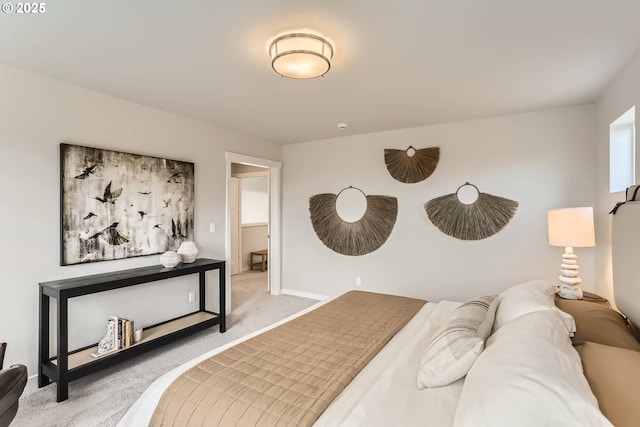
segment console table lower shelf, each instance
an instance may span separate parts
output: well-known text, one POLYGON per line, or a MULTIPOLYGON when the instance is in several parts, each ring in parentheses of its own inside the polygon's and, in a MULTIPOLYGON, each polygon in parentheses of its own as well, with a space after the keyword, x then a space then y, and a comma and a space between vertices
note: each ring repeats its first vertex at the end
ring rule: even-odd
MULTIPOLYGON (((219 324, 219 317, 216 313, 208 312, 196 312, 191 314, 152 326, 143 329, 142 339, 129 347, 121 349, 97 358, 90 355, 97 352, 99 346, 95 345, 72 352, 68 354, 68 367, 67 376, 69 380, 73 380, 75 369, 92 368, 90 372, 100 369, 99 362, 108 361, 108 365, 134 356, 156 348, 165 344, 208 328, 215 325, 219 324), (121 358, 116 360, 117 355, 121 358)), ((57 358, 53 356, 50 360, 51 375, 55 377, 55 370, 57 366, 57 358)), ((83 373, 80 377, 87 374, 83 373)))
POLYGON ((198 259, 194 263, 171 269, 153 266, 134 269, 40 284, 40 356, 38 386, 42 387, 53 382, 57 382, 57 402, 68 399, 68 383, 74 380, 119 362, 147 352, 166 344, 219 324, 221 333, 226 331, 225 313, 225 274, 224 261, 198 259), (68 352, 68 332, 67 306, 69 298, 185 275, 199 272, 200 286, 200 310, 143 329, 142 339, 130 346, 97 358, 90 355, 97 352, 97 344, 68 352), (205 271, 219 269, 220 313, 205 310, 205 271), (58 318, 57 325, 58 347, 57 356, 49 357, 49 296, 57 298, 58 318))

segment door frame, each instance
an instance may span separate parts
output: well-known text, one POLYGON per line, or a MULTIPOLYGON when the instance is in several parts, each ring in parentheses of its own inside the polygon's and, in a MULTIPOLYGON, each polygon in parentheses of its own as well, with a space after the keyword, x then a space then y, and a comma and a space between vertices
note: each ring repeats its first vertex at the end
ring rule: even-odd
MULTIPOLYGON (((274 295, 280 295, 281 291, 281 173, 282 162, 230 152, 225 152, 226 166, 226 196, 225 229, 225 246, 226 260, 230 263, 231 255, 231 244, 230 191, 231 164, 234 163, 268 168, 269 208, 268 244, 269 258, 268 278, 270 293, 274 295)), ((231 280, 230 267, 226 270, 227 296, 227 312, 231 312, 231 295, 230 290, 231 280)))
POLYGON ((231 242, 229 256, 229 266, 230 276, 234 275, 233 270, 233 260, 234 254, 231 252, 234 250, 233 243, 233 238, 234 230, 232 230, 232 225, 234 221, 234 216, 236 216, 235 220, 238 222, 237 226, 238 240, 236 249, 238 258, 236 261, 240 264, 237 265, 238 273, 242 273, 242 231, 240 213, 242 208, 241 203, 241 180, 234 176, 229 176, 229 207, 228 211, 230 219, 229 228, 229 238, 231 242), (235 215, 231 214, 231 198, 237 198, 236 204, 237 211, 235 215), (237 184, 236 188, 233 188, 234 180, 237 180, 237 184))

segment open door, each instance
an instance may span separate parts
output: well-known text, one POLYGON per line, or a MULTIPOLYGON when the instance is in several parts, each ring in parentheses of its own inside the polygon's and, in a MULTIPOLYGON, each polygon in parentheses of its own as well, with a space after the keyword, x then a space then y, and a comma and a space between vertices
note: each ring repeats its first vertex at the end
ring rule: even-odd
MULTIPOLYGON (((242 229, 242 221, 238 223, 237 228, 231 211, 232 207, 232 194, 238 194, 233 188, 232 165, 236 164, 263 168, 267 171, 268 183, 268 228, 267 232, 268 258, 267 288, 271 295, 279 295, 281 290, 280 222, 280 184, 281 162, 226 152, 227 190, 226 248, 226 258, 229 266, 227 273, 227 312, 231 312, 231 276, 234 261, 239 269, 239 273, 242 273, 243 254, 239 253, 240 261, 233 260, 236 249, 232 249, 233 229, 242 229)), ((238 238, 240 242, 235 248, 242 247, 242 232, 240 231, 238 238)), ((241 207, 242 201, 237 204, 241 207)), ((236 218, 241 217, 237 214, 236 218)))

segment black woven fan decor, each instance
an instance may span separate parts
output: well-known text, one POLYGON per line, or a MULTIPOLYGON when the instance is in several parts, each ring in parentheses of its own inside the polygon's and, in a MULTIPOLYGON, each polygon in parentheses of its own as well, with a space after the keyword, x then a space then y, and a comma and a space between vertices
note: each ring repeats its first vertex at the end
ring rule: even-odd
POLYGON ((458 188, 457 192, 434 198, 425 204, 425 209, 429 219, 439 230, 448 235, 461 240, 480 240, 492 236, 504 228, 515 214, 518 206, 518 202, 502 197, 480 192, 476 186, 467 182, 458 188), (477 190, 478 194, 477 200, 470 204, 463 204, 458 197, 458 193, 463 186, 472 186, 477 190))
POLYGON ((365 194, 367 205, 364 215, 358 220, 354 222, 347 222, 338 215, 336 208, 336 202, 339 194, 323 193, 311 197, 309 201, 310 218, 315 232, 324 245, 336 252, 344 255, 355 256, 365 255, 376 250, 384 244, 393 230, 397 216, 397 199, 391 196, 371 195, 365 194))
POLYGON ((439 161, 440 151, 439 147, 432 147, 421 149, 416 149, 410 145, 406 150, 392 149, 385 149, 384 152, 385 163, 388 171, 393 178, 404 183, 415 183, 420 182, 428 178, 435 170, 439 161))

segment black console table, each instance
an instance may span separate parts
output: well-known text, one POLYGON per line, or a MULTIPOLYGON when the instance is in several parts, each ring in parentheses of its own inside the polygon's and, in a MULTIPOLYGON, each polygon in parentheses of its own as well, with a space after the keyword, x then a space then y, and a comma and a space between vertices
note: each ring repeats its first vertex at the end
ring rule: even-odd
POLYGON ((221 333, 226 331, 225 310, 225 262, 211 259, 197 259, 194 263, 182 264, 170 269, 159 266, 153 266, 39 283, 39 346, 38 387, 44 387, 52 382, 57 382, 57 402, 68 399, 68 382, 108 366, 154 349, 165 344, 218 324, 221 333), (199 273, 199 310, 195 312, 145 328, 142 339, 133 345, 111 354, 96 358, 90 355, 97 351, 97 344, 69 352, 68 346, 68 300, 75 297, 102 292, 196 273, 199 273), (219 274, 219 294, 220 304, 219 313, 205 310, 205 272, 217 269, 219 274), (49 341, 50 337, 50 296, 57 300, 57 351, 55 357, 50 357, 49 341))

